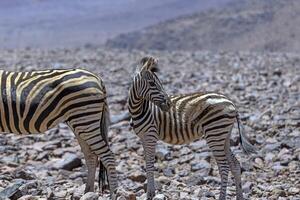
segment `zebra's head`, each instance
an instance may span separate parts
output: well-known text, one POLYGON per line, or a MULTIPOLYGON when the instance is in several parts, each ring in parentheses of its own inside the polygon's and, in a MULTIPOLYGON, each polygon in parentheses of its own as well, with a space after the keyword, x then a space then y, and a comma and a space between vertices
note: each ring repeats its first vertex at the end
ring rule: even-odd
POLYGON ((155 73, 156 72, 158 71, 158 60, 152 57, 145 57, 140 60, 141 67, 139 67, 138 71, 134 78, 134 82, 136 94, 141 98, 145 99, 150 101, 156 105, 162 110, 164 111, 168 111, 170 109, 171 103, 169 96, 168 96, 163 87, 162 84, 159 79, 155 73))

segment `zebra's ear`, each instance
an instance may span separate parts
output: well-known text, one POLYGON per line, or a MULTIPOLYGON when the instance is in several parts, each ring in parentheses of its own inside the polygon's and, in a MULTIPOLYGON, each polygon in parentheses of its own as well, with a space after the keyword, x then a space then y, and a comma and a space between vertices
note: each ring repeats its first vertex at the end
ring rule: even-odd
POLYGON ((159 71, 157 66, 158 64, 158 60, 151 56, 147 57, 143 57, 140 62, 141 66, 142 66, 141 71, 146 71, 157 72, 159 71))

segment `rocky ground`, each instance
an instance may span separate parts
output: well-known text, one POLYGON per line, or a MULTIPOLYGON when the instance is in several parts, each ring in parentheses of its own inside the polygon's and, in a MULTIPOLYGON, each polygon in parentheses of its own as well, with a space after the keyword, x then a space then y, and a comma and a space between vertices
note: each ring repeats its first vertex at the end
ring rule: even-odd
MULTIPOLYGON (((166 89, 170 94, 200 91, 216 91, 228 95, 238 106, 247 134, 258 149, 258 154, 250 156, 243 153, 238 143, 238 136, 236 128, 232 134, 232 149, 240 161, 243 169, 242 179, 244 192, 247 199, 300 199, 300 63, 300 55, 286 54, 227 53, 195 52, 131 52, 101 49, 86 49, 43 51, 27 49, 22 51, 0 51, 0 68, 8 70, 29 70, 47 68, 85 68, 98 73, 103 77, 107 87, 112 117, 115 122, 118 115, 126 110, 126 101, 129 86, 138 61, 143 56, 149 54, 159 57, 161 70, 158 75, 162 79, 166 89)), ((87 173, 84 159, 77 142, 72 134, 64 124, 42 135, 19 136, 15 135, 0 135, 0 198, 21 199, 80 199, 83 191, 87 173)), ((215 161, 204 141, 200 140, 189 145, 171 146, 160 142, 157 148, 156 177, 158 192, 156 199, 218 199, 220 179, 215 161)), ((145 199, 145 189, 146 181, 142 147, 137 137, 132 133, 126 119, 112 125, 109 134, 112 149, 116 156, 122 196, 118 199, 145 199)), ((233 182, 230 178, 228 192, 228 199, 233 199, 235 194, 233 182)), ((108 199, 108 191, 101 198, 96 194, 89 194, 82 199, 108 199)))

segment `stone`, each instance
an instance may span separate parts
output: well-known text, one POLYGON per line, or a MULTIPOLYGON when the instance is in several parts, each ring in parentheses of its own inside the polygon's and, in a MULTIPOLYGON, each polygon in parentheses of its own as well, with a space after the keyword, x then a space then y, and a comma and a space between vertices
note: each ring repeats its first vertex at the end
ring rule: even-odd
POLYGON ((44 159, 48 160, 49 156, 49 152, 45 151, 40 153, 39 153, 37 157, 36 156, 35 160, 40 161, 42 161, 44 159))
POLYGON ((39 200, 40 198, 30 195, 26 195, 24 196, 23 196, 17 200, 39 200))
POLYGON ((28 171, 24 169, 17 169, 14 173, 15 178, 18 178, 26 180, 33 180, 37 178, 33 173, 28 171))
POLYGON ((247 182, 243 184, 242 188, 244 193, 250 193, 253 186, 253 183, 247 181, 247 182))
POLYGON ((167 177, 173 177, 174 175, 175 170, 172 168, 168 167, 163 169, 163 174, 167 177))
POLYGON ((268 163, 272 162, 275 157, 275 155, 274 154, 269 152, 270 153, 266 153, 264 160, 268 163))
POLYGON ((93 192, 89 192, 85 194, 79 199, 82 200, 98 200, 99 196, 97 194, 93 192))
POLYGON ((80 158, 75 154, 69 153, 65 153, 67 154, 64 154, 63 158, 58 161, 57 162, 53 164, 53 168, 56 169, 62 169, 71 171, 75 168, 82 166, 82 163, 80 158))
POLYGON ((203 169, 205 169, 210 170, 211 166, 210 163, 209 163, 205 160, 200 160, 197 162, 191 163, 191 167, 192 171, 197 171, 203 169))
POLYGON ((156 194, 154 198, 152 199, 155 200, 167 200, 167 197, 163 194, 156 194))
POLYGON ((6 198, 13 199, 17 199, 21 197, 22 195, 21 191, 18 189, 27 182, 24 182, 26 181, 20 180, 8 186, 3 190, 0 193, 0 199, 8 199, 6 198))
POLYGON ((189 194, 186 192, 180 192, 180 193, 179 197, 180 195, 180 199, 184 200, 185 199, 189 199, 189 194))
POLYGON ((160 146, 158 145, 156 149, 156 158, 160 160, 166 160, 167 156, 171 154, 170 153, 169 151, 166 147, 160 146))
POLYGON ((189 186, 193 186, 202 185, 206 183, 206 181, 203 176, 195 174, 191 176, 190 176, 187 181, 187 185, 189 186))
POLYGON ((137 182, 144 183, 147 178, 145 174, 139 172, 135 172, 135 173, 129 176, 128 178, 132 180, 133 181, 137 182))
POLYGON ((198 140, 194 142, 190 144, 189 143, 189 147, 193 150, 197 150, 202 149, 207 146, 207 144, 205 140, 198 140))
POLYGON ((188 154, 190 155, 185 155, 179 158, 179 164, 188 163, 192 160, 194 159, 194 155, 192 154, 188 154))
POLYGON ((170 181, 170 179, 169 179, 165 176, 159 176, 157 179, 157 181, 161 183, 161 184, 168 185, 169 185, 170 181))
POLYGON ((205 197, 214 198, 215 198, 215 196, 212 192, 208 191, 206 191, 204 195, 205 197))
POLYGON ((59 192, 54 192, 54 199, 57 198, 65 199, 67 194, 67 192, 65 191, 57 191, 59 192))
POLYGON ((136 200, 136 196, 133 192, 129 191, 125 191, 124 188, 119 188, 116 195, 117 196, 117 200, 124 200, 122 199, 127 200, 136 200))
POLYGON ((127 110, 117 115, 112 115, 110 118, 111 124, 115 124, 124 120, 129 120, 131 116, 130 115, 128 111, 127 110))
POLYGON ((82 185, 79 187, 74 188, 73 194, 72 195, 72 199, 74 200, 78 200, 84 195, 85 185, 86 184, 82 185))
POLYGON ((293 195, 297 195, 298 194, 299 196, 300 192, 300 188, 292 187, 288 189, 288 193, 293 195))

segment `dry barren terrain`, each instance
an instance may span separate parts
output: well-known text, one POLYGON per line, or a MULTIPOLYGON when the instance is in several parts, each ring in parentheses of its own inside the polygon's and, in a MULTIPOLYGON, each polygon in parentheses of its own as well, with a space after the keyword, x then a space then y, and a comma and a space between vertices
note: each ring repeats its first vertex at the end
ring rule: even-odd
MULTIPOLYGON (((242 179, 244 192, 247 199, 289 199, 293 200, 300 199, 300 86, 300 56, 295 54, 224 52, 214 53, 201 51, 189 52, 160 52, 156 51, 148 52, 83 48, 83 49, 43 51, 29 49, 17 51, 0 51, 0 68, 8 70, 29 70, 51 68, 85 68, 97 73, 104 79, 109 95, 108 99, 113 121, 118 115, 126 110, 127 93, 138 61, 145 55, 153 55, 159 58, 159 65, 161 70, 158 74, 169 94, 183 93, 199 91, 214 91, 222 93, 230 97, 238 106, 246 132, 259 151, 257 155, 244 155, 238 143, 238 136, 236 128, 232 134, 232 149, 240 161, 243 169, 242 179)), ((0 198, 21 199, 79 199, 82 195, 86 178, 86 167, 78 144, 73 135, 64 124, 44 134, 23 136, 0 134, 0 198)), ((156 177, 158 192, 156 199, 218 199, 220 179, 215 161, 204 141, 200 140, 192 144, 180 146, 171 146, 160 142, 157 148, 156 159, 156 177)), ((126 119, 112 125, 109 135, 112 150, 116 155, 118 171, 121 189, 119 199, 145 199, 145 189, 146 181, 142 147, 138 139, 131 131, 126 119)), ((228 199, 234 199, 234 187, 233 182, 230 178, 228 192, 228 199)), ((93 199, 108 199, 108 192, 101 197, 92 193, 93 199)))

